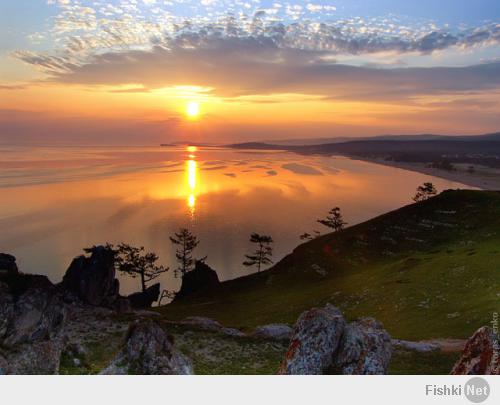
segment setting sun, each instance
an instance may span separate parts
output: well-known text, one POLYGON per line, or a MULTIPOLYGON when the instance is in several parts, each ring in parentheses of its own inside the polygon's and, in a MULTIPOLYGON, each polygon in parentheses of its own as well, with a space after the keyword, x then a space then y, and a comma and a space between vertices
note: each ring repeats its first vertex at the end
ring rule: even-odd
POLYGON ((186 107, 186 113, 188 117, 193 118, 197 117, 199 115, 200 111, 200 106, 198 102, 197 102, 192 101, 188 103, 186 107))

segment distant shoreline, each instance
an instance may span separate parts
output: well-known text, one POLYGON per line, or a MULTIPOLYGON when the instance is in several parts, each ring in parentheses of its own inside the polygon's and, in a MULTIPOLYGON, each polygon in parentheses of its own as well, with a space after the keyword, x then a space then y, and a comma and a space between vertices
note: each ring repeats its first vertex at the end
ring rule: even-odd
POLYGON ((427 167, 429 163, 419 162, 404 162, 390 161, 379 158, 367 158, 352 156, 340 155, 353 159, 402 169, 416 172, 441 178, 447 180, 465 184, 466 185, 484 190, 500 190, 500 169, 481 166, 474 166, 475 171, 471 173, 466 170, 461 164, 453 164, 458 170, 450 171, 431 167, 427 167))

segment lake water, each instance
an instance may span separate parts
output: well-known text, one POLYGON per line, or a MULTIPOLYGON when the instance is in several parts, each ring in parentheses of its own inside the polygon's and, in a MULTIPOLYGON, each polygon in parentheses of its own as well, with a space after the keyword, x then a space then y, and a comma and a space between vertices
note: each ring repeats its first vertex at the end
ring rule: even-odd
MULTIPOLYGON (((248 241, 251 232, 270 234, 275 239, 274 260, 279 260, 300 243, 299 235, 306 231, 327 230, 315 220, 324 217, 331 207, 340 206, 348 224, 354 224, 409 203, 418 185, 425 181, 432 181, 439 190, 451 188, 468 188, 460 184, 421 174, 341 157, 302 156, 281 151, 242 151, 220 148, 168 147, 22 148, 0 147, 0 251, 16 255, 21 271, 46 274, 56 283, 60 280, 72 258, 82 253, 82 248, 95 244, 124 242, 143 246, 159 255, 162 264, 175 267, 174 250, 168 237, 181 227, 188 228, 202 240, 195 253, 197 257, 208 255, 207 263, 217 271, 222 280, 248 274, 251 270, 242 265, 243 256, 253 248, 248 241)), ((177 289, 180 282, 169 272, 162 277, 162 288, 177 289)), ((122 293, 139 289, 138 280, 122 279, 122 293)))

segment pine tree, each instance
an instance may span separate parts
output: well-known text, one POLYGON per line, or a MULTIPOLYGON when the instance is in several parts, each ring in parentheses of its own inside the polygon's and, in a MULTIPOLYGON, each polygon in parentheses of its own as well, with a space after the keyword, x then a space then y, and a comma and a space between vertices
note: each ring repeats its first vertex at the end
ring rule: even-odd
POLYGON ((271 236, 265 235, 261 235, 257 233, 252 233, 250 237, 250 242, 258 244, 258 247, 254 253, 250 255, 245 255, 246 260, 242 264, 248 267, 256 265, 259 273, 262 266, 265 265, 271 264, 273 263, 271 259, 272 253, 272 248, 271 244, 274 242, 271 236))
POLYGON ((173 244, 178 246, 176 253, 176 258, 179 264, 178 268, 174 269, 174 273, 175 277, 183 276, 184 275, 193 269, 194 260, 192 256, 193 250, 198 246, 199 242, 196 236, 192 234, 189 230, 185 228, 181 228, 178 233, 174 233, 174 236, 171 236, 170 239, 173 244))
POLYGON ((417 202, 424 201, 428 199, 437 194, 437 190, 433 184, 433 183, 429 182, 425 182, 425 183, 417 188, 417 192, 413 198, 413 201, 417 202))
POLYGON ((323 225, 333 229, 334 233, 335 232, 342 230, 347 223, 345 222, 344 221, 339 207, 334 207, 329 211, 329 215, 324 219, 318 219, 317 222, 323 225))

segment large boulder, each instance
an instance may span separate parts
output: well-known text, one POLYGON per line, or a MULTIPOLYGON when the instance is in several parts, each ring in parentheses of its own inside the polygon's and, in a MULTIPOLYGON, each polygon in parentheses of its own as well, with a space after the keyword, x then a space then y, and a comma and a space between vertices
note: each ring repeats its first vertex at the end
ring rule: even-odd
POLYGON ((115 253, 111 248, 104 246, 96 246, 91 249, 90 257, 82 256, 77 257, 73 260, 65 274, 60 285, 65 294, 73 295, 83 302, 95 306, 112 306, 119 296, 119 282, 115 277, 115 253))
POLYGON ((3 302, 3 310, 8 312, 6 325, 2 328, 4 332, 0 337, 0 343, 4 346, 10 347, 20 344, 53 339, 62 329, 65 317, 64 305, 55 288, 45 276, 35 275, 22 275, 5 290, 5 286, 0 287, 3 291, 0 302, 3 302))
POLYGON ((62 333, 66 314, 63 303, 55 287, 45 276, 21 274, 15 277, 10 277, 7 282, 0 283, 0 344, 3 348, 3 359, 0 359, 0 372, 8 374, 53 374, 58 372, 60 357, 62 349, 62 333))
POLYGON ((191 271, 183 275, 180 291, 176 293, 174 300, 180 299, 197 292, 213 288, 219 285, 220 283, 217 273, 205 263, 202 261, 197 260, 195 263, 195 268, 191 271))
POLYGON ((148 374, 193 374, 192 366, 188 358, 183 355, 174 348, 174 343, 173 338, 166 333, 159 324, 150 319, 142 319, 132 323, 128 331, 125 346, 108 367, 102 371, 102 374, 148 374))
POLYGON ((499 337, 490 327, 484 326, 477 330, 467 342, 460 358, 452 369, 451 374, 460 375, 500 375, 500 348, 499 337))
POLYGON ((260 326, 253 331, 252 336, 258 338, 276 340, 290 340, 293 334, 293 328, 285 324, 270 324, 266 325, 260 326))
POLYGON ((386 374, 388 369, 392 353, 391 337, 383 327, 381 323, 372 318, 364 318, 346 326, 337 352, 334 356, 334 370, 340 374, 354 375, 363 375, 386 374))
POLYGON ((160 293, 160 285, 161 284, 157 283, 147 288, 145 291, 130 294, 127 298, 131 305, 132 309, 141 309, 150 308, 154 302, 158 301, 160 293))
POLYGON ((0 253, 0 277, 18 274, 18 270, 16 262, 16 258, 10 254, 0 253))
POLYGON ((333 356, 339 346, 346 324, 341 312, 334 306, 328 304, 323 308, 314 308, 301 314, 295 326, 294 332, 287 352, 279 370, 279 374, 305 375, 314 374, 324 374, 330 369, 333 363, 333 356))
POLYGON ((10 287, 5 283, 0 281, 0 343, 7 332, 8 325, 11 320, 13 316, 14 311, 13 302, 13 297, 10 291, 10 287))

